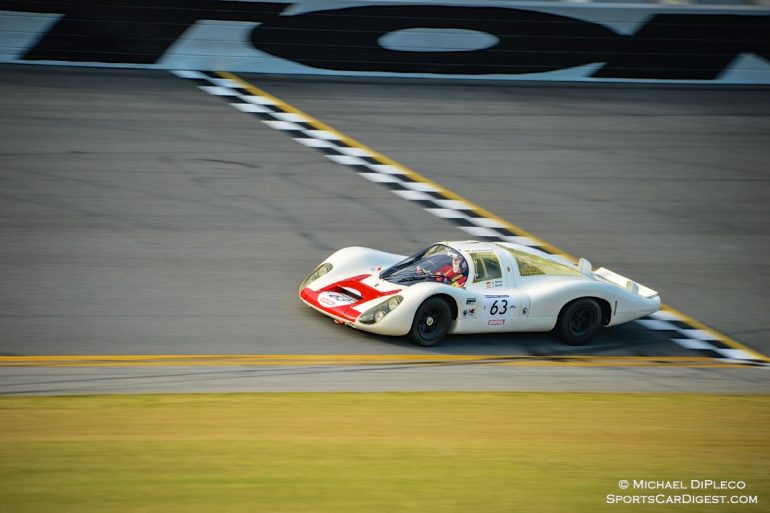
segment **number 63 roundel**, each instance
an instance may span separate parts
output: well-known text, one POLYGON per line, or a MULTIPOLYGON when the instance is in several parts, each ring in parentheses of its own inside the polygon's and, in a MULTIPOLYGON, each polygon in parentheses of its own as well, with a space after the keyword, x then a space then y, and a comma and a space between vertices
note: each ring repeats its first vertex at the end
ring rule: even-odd
POLYGON ((516 308, 514 299, 509 296, 486 296, 484 299, 483 318, 490 321, 504 321, 499 323, 501 326, 505 320, 512 319, 516 308))

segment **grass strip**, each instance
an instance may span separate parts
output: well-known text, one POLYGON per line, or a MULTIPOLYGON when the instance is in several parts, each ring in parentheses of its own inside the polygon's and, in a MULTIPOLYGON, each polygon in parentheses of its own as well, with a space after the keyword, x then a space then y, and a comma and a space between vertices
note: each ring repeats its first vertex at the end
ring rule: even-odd
POLYGON ((741 512, 770 510, 770 396, 672 394, 425 393, 280 393, 272 394, 226 394, 0 398, 0 512, 252 512, 294 513, 399 512, 586 512, 609 511, 741 512), (659 493, 705 495, 758 495, 758 505, 606 505, 607 494, 655 495, 659 493), (621 479, 662 481, 745 480, 745 491, 683 490, 619 490, 621 479))

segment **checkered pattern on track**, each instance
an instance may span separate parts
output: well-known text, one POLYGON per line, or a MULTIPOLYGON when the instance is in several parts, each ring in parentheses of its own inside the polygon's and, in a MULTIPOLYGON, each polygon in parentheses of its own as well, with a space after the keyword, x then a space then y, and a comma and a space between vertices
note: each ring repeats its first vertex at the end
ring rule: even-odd
MULTIPOLYGON (((241 83, 207 71, 172 71, 176 76, 193 81, 205 92, 222 98, 239 111, 254 116, 273 129, 282 131, 304 146, 316 149, 328 159, 351 169, 361 177, 389 189, 401 198, 418 204, 428 213, 452 223, 475 240, 486 241, 507 241, 535 248, 556 255, 552 248, 521 233, 507 223, 484 214, 477 207, 430 182, 421 180, 403 168, 393 165, 381 156, 361 147, 347 142, 338 134, 320 127, 317 121, 301 113, 289 110, 285 104, 268 95, 264 95, 245 89, 241 83)), ((665 335, 673 342, 699 355, 747 365, 767 365, 764 361, 744 350, 726 343, 726 337, 694 326, 689 320, 671 310, 663 310, 635 322, 648 329, 665 335)))

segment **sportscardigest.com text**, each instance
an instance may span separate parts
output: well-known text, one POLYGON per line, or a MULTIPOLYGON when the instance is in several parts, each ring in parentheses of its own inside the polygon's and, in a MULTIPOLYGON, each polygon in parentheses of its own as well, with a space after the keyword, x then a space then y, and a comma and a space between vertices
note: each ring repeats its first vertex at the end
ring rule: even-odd
POLYGON ((678 504, 714 505, 721 504, 759 504, 759 497, 746 492, 747 488, 747 482, 738 480, 716 480, 706 479, 678 480, 657 480, 636 479, 618 481, 618 488, 624 492, 606 494, 606 504, 663 504, 667 505, 678 504))

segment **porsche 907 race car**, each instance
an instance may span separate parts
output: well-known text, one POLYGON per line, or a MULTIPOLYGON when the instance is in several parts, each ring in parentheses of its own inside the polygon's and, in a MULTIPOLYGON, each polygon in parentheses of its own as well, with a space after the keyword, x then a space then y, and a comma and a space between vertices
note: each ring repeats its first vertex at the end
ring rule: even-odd
POLYGON ((591 339, 602 326, 612 326, 634 320, 658 311, 661 301, 657 292, 604 268, 592 270, 590 262, 581 258, 577 266, 562 258, 529 247, 507 242, 443 241, 432 245, 409 257, 361 247, 344 248, 331 255, 300 284, 299 293, 301 300, 310 307, 347 326, 381 335, 408 336, 419 346, 434 346, 448 334, 507 332, 543 332, 555 330, 568 345, 582 345, 591 339))

